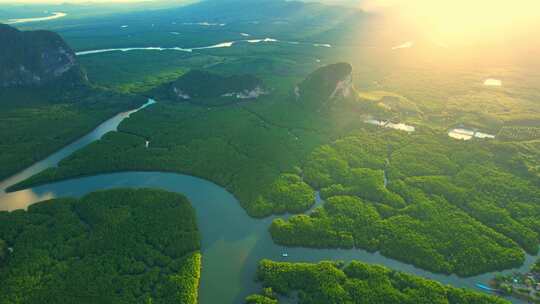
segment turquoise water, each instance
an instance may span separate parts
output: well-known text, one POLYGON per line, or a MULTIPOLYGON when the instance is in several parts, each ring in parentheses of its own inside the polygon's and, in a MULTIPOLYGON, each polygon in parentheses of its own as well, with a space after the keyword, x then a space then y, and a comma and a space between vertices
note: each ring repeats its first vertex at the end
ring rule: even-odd
MULTIPOLYGON (((119 123, 137 110, 121 113, 102 124, 91 133, 18 174, 0 183, 0 210, 12 210, 24 208, 36 202, 51 198, 69 196, 78 197, 93 191, 121 187, 145 187, 158 188, 186 195, 196 209, 198 224, 202 237, 202 246, 203 262, 200 291, 200 303, 240 303, 246 295, 259 290, 259 286, 253 281, 257 264, 260 259, 265 258, 281 261, 295 261, 314 262, 327 259, 335 259, 347 261, 358 260, 368 263, 385 265, 390 268, 437 280, 443 283, 455 286, 476 289, 475 284, 479 282, 486 283, 494 274, 489 274, 468 278, 435 274, 395 260, 384 257, 377 253, 370 253, 359 249, 347 250, 295 248, 286 248, 273 243, 267 230, 273 218, 268 218, 261 220, 250 218, 242 208, 234 196, 221 187, 209 181, 181 174, 154 172, 130 172, 106 174, 69 180, 11 193, 3 192, 6 187, 48 167, 57 165, 58 161, 100 137, 108 131, 116 130, 119 123), (281 257, 284 252, 288 253, 288 257, 281 257)), ((534 261, 535 257, 527 256, 527 260, 520 270, 526 270, 534 261)), ((153 104, 152 100, 143 107, 153 104)))

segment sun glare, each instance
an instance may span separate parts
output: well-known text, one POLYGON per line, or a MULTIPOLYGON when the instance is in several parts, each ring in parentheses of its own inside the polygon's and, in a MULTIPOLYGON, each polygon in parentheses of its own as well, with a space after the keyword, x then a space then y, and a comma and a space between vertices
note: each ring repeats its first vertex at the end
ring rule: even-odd
POLYGON ((473 43, 479 39, 487 40, 492 39, 506 39, 507 37, 528 36, 538 33, 540 26, 540 1, 534 0, 518 0, 514 1, 498 0, 454 0, 450 1, 426 0, 374 0, 364 3, 363 8, 370 11, 389 10, 398 15, 403 22, 415 26, 418 32, 423 34, 428 38, 447 44, 464 44, 473 43))

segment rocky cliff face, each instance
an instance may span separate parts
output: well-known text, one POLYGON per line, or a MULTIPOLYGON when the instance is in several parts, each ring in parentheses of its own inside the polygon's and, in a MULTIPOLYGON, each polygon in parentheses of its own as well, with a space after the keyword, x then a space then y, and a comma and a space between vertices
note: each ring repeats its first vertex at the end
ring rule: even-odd
POLYGON ((74 52, 58 34, 48 31, 20 31, 7 25, 0 24, 0 40, 2 44, 0 51, 0 87, 9 87, 38 86, 62 80, 62 85, 74 85, 86 80, 86 76, 81 72, 74 52))
POLYGON ((337 82, 336 86, 330 97, 331 99, 336 98, 345 98, 350 97, 353 89, 353 83, 352 74, 349 74, 343 79, 337 82))
POLYGON ((326 101, 330 99, 345 98, 351 96, 353 88, 352 67, 349 63, 338 63, 325 66, 320 68, 311 74, 300 84, 295 88, 294 93, 297 99, 308 101, 326 101))

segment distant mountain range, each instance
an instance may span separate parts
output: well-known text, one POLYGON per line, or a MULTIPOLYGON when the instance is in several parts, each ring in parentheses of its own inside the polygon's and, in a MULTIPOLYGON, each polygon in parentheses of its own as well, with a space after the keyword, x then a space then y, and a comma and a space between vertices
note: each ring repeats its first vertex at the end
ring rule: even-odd
POLYGON ((2 46, 0 49, 0 87, 11 87, 40 86, 61 81, 62 86, 71 86, 79 84, 86 81, 86 76, 81 70, 79 66, 74 52, 58 34, 48 31, 20 31, 8 25, 0 24, 0 41, 2 41, 2 46))

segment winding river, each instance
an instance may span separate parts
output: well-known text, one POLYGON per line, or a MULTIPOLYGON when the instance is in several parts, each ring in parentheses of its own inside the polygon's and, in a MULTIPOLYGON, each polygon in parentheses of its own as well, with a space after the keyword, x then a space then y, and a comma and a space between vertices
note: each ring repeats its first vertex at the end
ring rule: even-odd
MULTIPOLYGON (((0 210, 13 210, 25 208, 34 203, 47 199, 66 196, 79 197, 93 191, 121 187, 147 187, 158 188, 186 195, 196 209, 198 224, 202 237, 202 247, 203 261, 200 291, 200 303, 241 303, 245 296, 258 290, 259 286, 253 281, 258 260, 265 258, 276 260, 314 262, 326 259, 337 259, 348 261, 355 259, 368 263, 382 264, 390 268, 437 280, 443 283, 461 287, 475 288, 474 283, 485 282, 493 275, 489 274, 468 278, 436 274, 384 257, 377 253, 370 253, 363 250, 310 249, 304 248, 284 248, 273 243, 267 230, 273 217, 260 220, 250 218, 240 206, 235 197, 219 186, 209 181, 181 174, 154 172, 130 172, 106 174, 69 180, 41 186, 12 193, 5 193, 5 188, 51 166, 56 166, 59 161, 110 131, 116 130, 119 124, 131 114, 151 105, 155 101, 151 100, 139 109, 118 114, 100 125, 92 132, 41 161, 0 183, 0 210), (289 253, 287 258, 281 257, 284 252, 289 253)), ((535 257, 527 256, 526 262, 519 270, 525 270, 534 262, 535 257)))
POLYGON ((14 19, 8 19, 6 23, 7 24, 17 24, 22 23, 35 22, 46 21, 65 17, 68 14, 61 12, 53 12, 52 15, 43 17, 24 18, 14 19))
MULTIPOLYGON (((78 56, 83 56, 87 55, 104 53, 115 52, 147 51, 169 51, 192 52, 199 50, 217 49, 224 48, 229 48, 235 45, 243 43, 253 44, 268 43, 280 43, 300 45, 300 44, 309 45, 316 47, 321 47, 330 48, 333 46, 329 44, 307 43, 303 43, 295 41, 282 41, 277 39, 271 38, 266 37, 261 39, 253 39, 230 41, 223 42, 207 46, 195 47, 190 48, 176 47, 159 47, 155 46, 149 47, 140 47, 118 48, 97 49, 91 50, 79 51, 75 53, 78 56)), ((177 32, 170 32, 175 33, 180 34, 177 32)))

